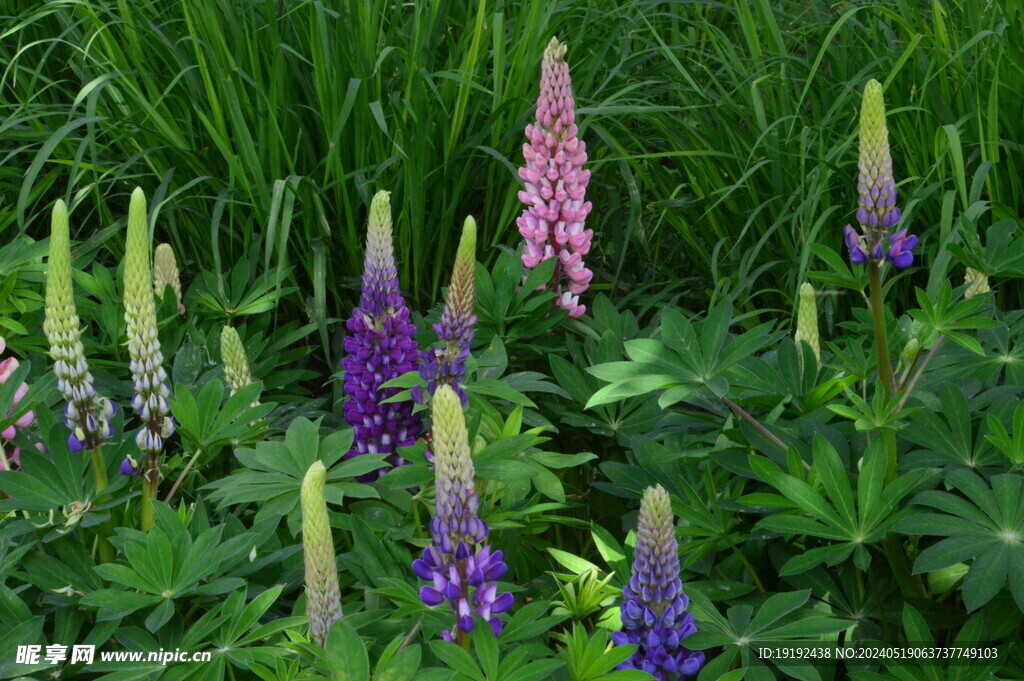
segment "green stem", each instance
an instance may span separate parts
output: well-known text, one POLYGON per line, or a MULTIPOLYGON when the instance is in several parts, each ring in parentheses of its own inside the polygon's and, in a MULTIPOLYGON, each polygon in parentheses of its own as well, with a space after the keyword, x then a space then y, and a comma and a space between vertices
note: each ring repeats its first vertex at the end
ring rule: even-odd
POLYGON ((108 486, 108 480, 105 462, 101 448, 99 446, 89 450, 92 462, 96 489, 98 499, 108 486))
MULTIPOLYGON (((101 446, 97 445, 89 450, 93 468, 96 491, 96 500, 98 504, 103 500, 104 492, 108 486, 108 480, 105 461, 101 446)), ((114 561, 114 550, 107 537, 113 530, 109 521, 102 524, 96 538, 99 556, 102 563, 110 563, 114 561)))
POLYGON ((176 480, 171 489, 165 497, 164 502, 169 505, 175 494, 185 477, 189 473, 198 457, 203 450, 200 446, 189 460, 184 468, 176 480))
POLYGON ((146 464, 143 475, 143 490, 141 502, 141 517, 140 528, 145 532, 152 528, 155 523, 155 512, 153 504, 157 497, 159 479, 160 475, 159 465, 157 459, 158 453, 146 452, 146 464))
MULTIPOLYGON (((881 266, 879 262, 872 260, 869 264, 870 305, 874 328, 875 342, 879 378, 882 383, 884 397, 888 401, 892 396, 894 385, 894 377, 889 352, 885 321, 885 312, 882 293, 881 276, 881 266)), ((887 429, 882 429, 882 436, 886 446, 887 454, 887 469, 886 478, 889 483, 893 482, 898 474, 898 467, 895 432, 887 429)))
POLYGON ((893 373, 889 353, 885 322, 885 316, 882 292, 880 264, 872 260, 869 264, 870 298, 871 315, 873 319, 878 371, 883 385, 884 394, 887 399, 891 397, 893 386, 893 373))

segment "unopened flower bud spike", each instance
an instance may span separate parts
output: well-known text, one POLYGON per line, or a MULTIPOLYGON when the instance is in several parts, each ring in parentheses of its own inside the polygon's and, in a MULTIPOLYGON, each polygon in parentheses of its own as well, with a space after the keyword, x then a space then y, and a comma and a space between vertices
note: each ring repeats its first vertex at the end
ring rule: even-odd
POLYGON ((167 286, 171 287, 176 299, 179 314, 185 315, 186 310, 182 300, 182 290, 178 265, 173 250, 169 244, 161 243, 155 248, 153 265, 154 271, 154 288, 156 296, 162 300, 167 286))
POLYGON ((174 432, 174 422, 170 415, 168 401, 169 395, 158 334, 155 302, 150 263, 150 244, 147 219, 146 199, 140 187, 135 189, 130 200, 124 270, 124 301, 130 363, 134 383, 135 393, 132 404, 142 419, 143 425, 136 435, 136 442, 142 454, 141 473, 143 480, 142 515, 141 528, 147 531, 155 522, 152 502, 156 497, 158 484, 161 477, 161 453, 165 440, 174 432))
POLYGON ((305 572, 305 581, 307 601, 306 609, 311 635, 316 643, 323 647, 332 624, 343 615, 342 610, 334 547, 325 499, 326 469, 320 460, 313 463, 304 477, 300 491, 300 500, 302 516, 302 532, 305 572))

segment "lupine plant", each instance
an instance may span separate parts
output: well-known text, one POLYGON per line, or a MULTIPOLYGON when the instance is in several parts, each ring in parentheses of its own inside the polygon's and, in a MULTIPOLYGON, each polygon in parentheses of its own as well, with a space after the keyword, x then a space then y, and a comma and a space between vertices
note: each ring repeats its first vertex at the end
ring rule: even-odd
POLYGON ((684 592, 679 575, 679 554, 669 494, 659 485, 645 491, 640 505, 635 556, 629 581, 623 588, 623 601, 621 607, 622 630, 614 633, 613 640, 616 645, 632 644, 637 646, 636 652, 619 669, 637 669, 650 673, 660 681, 695 675, 704 661, 704 653, 687 650, 685 639, 697 631, 692 613, 687 611, 689 600, 684 592))
POLYGON ((586 144, 579 137, 572 84, 566 59, 567 45, 552 37, 543 55, 540 88, 534 122, 526 127, 527 142, 523 146, 524 166, 518 170, 524 185, 518 196, 526 206, 517 222, 520 234, 524 237, 523 264, 528 270, 551 258, 557 258, 551 284, 556 294, 555 303, 574 317, 580 317, 587 308, 578 298, 589 286, 594 273, 584 265, 583 257, 590 251, 593 230, 584 227, 593 205, 584 199, 591 172, 582 168, 587 159, 586 144))
POLYGON ((103 441, 114 435, 111 420, 115 410, 114 402, 97 394, 80 338, 82 330, 74 299, 68 211, 63 201, 58 200, 53 207, 51 218, 50 246, 46 285, 46 305, 43 329, 50 344, 50 354, 57 379, 57 385, 64 398, 64 423, 72 433, 68 436, 67 445, 71 452, 77 453, 87 449, 90 453, 98 493, 107 487, 107 473, 105 460, 101 448, 103 441))
MULTIPOLYGON (((476 297, 474 288, 476 241, 476 221, 471 217, 466 217, 441 318, 432 328, 442 345, 429 347, 423 351, 419 366, 420 375, 426 383, 429 394, 433 395, 439 385, 447 384, 455 390, 465 405, 467 395, 461 384, 464 378, 477 320, 474 310, 476 297)), ((420 386, 414 386, 412 395, 420 401, 425 401, 420 386)))
POLYGON ((816 293, 812 285, 807 281, 800 286, 797 313, 797 326, 794 336, 794 341, 798 342, 803 341, 807 343, 813 351, 816 358, 820 360, 821 354, 818 324, 818 313, 816 297, 816 293))
POLYGON ((455 619, 454 626, 442 632, 444 640, 468 647, 468 636, 475 628, 474 616, 479 616, 489 625, 495 636, 501 633, 503 624, 498 615, 508 610, 513 602, 512 593, 497 593, 497 582, 508 571, 501 550, 493 550, 486 542, 489 532, 488 524, 478 516, 478 500, 475 484, 475 474, 461 401, 449 384, 440 384, 431 402, 431 428, 434 457, 436 497, 435 514, 429 525, 432 542, 411 565, 418 578, 431 582, 420 589, 420 599, 430 607, 447 602, 455 619))
POLYGON ((882 87, 878 81, 872 80, 864 87, 859 124, 859 149, 857 182, 858 202, 856 218, 860 226, 860 232, 847 224, 843 229, 845 241, 853 265, 867 264, 870 284, 870 303, 874 325, 877 360, 880 380, 886 395, 890 394, 895 386, 887 342, 881 273, 884 262, 897 269, 905 269, 913 263, 913 250, 919 238, 908 234, 906 227, 890 232, 901 221, 902 213, 897 204, 897 196, 882 87))
POLYGON ((323 647, 332 624, 342 616, 335 553, 324 494, 327 472, 322 462, 318 460, 311 465, 303 480, 301 489, 302 529, 307 606, 306 611, 310 624, 310 633, 316 643, 323 647))
POLYGON ((157 326, 156 309, 151 271, 151 252, 145 196, 140 187, 132 193, 129 209, 124 272, 124 306, 134 391, 132 405, 143 424, 136 434, 135 440, 143 459, 136 464, 131 454, 122 461, 121 473, 125 475, 141 475, 143 482, 143 495, 141 503, 142 529, 149 529, 154 524, 153 503, 162 474, 161 455, 165 441, 174 431, 175 424, 168 405, 169 394, 157 326))
POLYGON ((422 430, 421 416, 413 411, 411 401, 388 402, 400 391, 395 388, 383 388, 383 384, 416 368, 419 352, 414 336, 415 330, 400 290, 392 240, 392 221, 389 191, 380 191, 373 198, 369 212, 364 269, 359 303, 346 324, 349 333, 344 342, 346 356, 342 362, 344 373, 344 390, 349 399, 344 406, 346 420, 354 429, 355 437, 348 456, 384 453, 392 465, 402 464, 397 448, 412 445, 422 430))
POLYGON ((230 326, 224 326, 221 332, 221 353, 224 375, 232 394, 252 383, 249 365, 244 346, 236 329, 230 326))

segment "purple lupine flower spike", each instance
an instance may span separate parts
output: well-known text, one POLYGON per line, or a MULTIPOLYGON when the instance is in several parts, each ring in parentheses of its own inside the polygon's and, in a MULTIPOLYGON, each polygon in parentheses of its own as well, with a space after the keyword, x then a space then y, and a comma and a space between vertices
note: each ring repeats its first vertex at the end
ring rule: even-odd
MULTIPOLYGON (((425 348, 420 361, 419 374, 427 382, 429 395, 433 395, 439 384, 448 384, 456 391, 465 406, 468 396, 460 384, 464 378, 477 318, 474 313, 475 303, 475 271, 476 221, 471 217, 466 217, 456 257, 451 280, 440 322, 432 326, 442 346, 425 348)), ((419 386, 414 386, 413 397, 421 403, 426 403, 426 397, 419 386)))
POLYGON ((432 543, 412 565, 413 571, 422 579, 431 583, 420 588, 420 598, 428 606, 439 605, 447 600, 455 617, 456 626, 441 633, 448 642, 461 642, 474 628, 473 615, 479 615, 487 622, 496 636, 500 634, 503 624, 498 615, 508 610, 514 601, 511 593, 497 594, 497 582, 508 571, 501 551, 492 551, 489 545, 483 545, 489 533, 488 524, 477 516, 478 500, 475 488, 475 474, 468 441, 468 434, 460 400, 450 385, 440 384, 436 390, 431 405, 436 492, 435 515, 430 524, 432 543))
POLYGON ((908 235, 905 228, 889 235, 889 231, 901 220, 901 211, 896 204, 898 195, 893 174, 893 164, 888 139, 885 109, 881 85, 874 79, 865 86, 859 124, 858 197, 857 219, 861 228, 860 234, 850 225, 844 226, 844 240, 854 265, 865 264, 869 259, 878 262, 885 260, 898 269, 904 269, 913 263, 912 251, 918 241, 916 236, 908 235))
POLYGON ((525 186, 518 196, 526 206, 517 223, 525 242, 522 260, 525 268, 532 268, 552 257, 558 258, 553 281, 558 306, 568 310, 570 317, 580 317, 586 309, 579 301, 579 295, 587 289, 594 273, 584 266, 582 258, 589 252, 593 231, 585 228, 585 221, 593 205, 584 200, 590 172, 581 168, 587 159, 585 143, 579 138, 575 117, 575 106, 568 63, 565 59, 566 46, 553 37, 545 50, 542 62, 542 76, 534 123, 526 127, 527 143, 522 147, 526 166, 518 170, 525 186))
MULTIPOLYGON (((345 418, 355 431, 353 444, 346 458, 364 454, 387 454, 393 466, 405 463, 395 452, 398 448, 412 445, 422 430, 421 416, 413 413, 413 402, 384 403, 400 391, 396 388, 380 388, 384 383, 417 368, 418 348, 414 339, 415 329, 400 291, 393 251, 389 192, 380 191, 371 203, 361 298, 346 326, 350 334, 344 340, 345 357, 342 362, 344 373, 344 390, 349 399, 344 406, 345 418)), ((376 471, 364 479, 376 479, 382 472, 376 471)))
POLYGON ((636 652, 619 666, 619 670, 636 669, 650 673, 660 681, 669 681, 697 674, 704 660, 704 653, 691 651, 683 645, 683 639, 697 631, 692 613, 687 612, 689 601, 682 588, 673 514, 668 493, 660 485, 647 488, 642 499, 639 517, 636 546, 631 578, 624 587, 621 609, 622 630, 612 633, 615 645, 633 644, 638 646, 636 652))

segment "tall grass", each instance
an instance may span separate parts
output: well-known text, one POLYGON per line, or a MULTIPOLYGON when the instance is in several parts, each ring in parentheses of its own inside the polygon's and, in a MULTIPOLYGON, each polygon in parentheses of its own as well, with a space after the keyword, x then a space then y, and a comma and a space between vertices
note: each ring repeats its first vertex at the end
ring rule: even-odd
POLYGON ((378 188, 392 189, 402 279, 417 304, 434 300, 453 252, 462 215, 477 216, 483 245, 517 244, 515 166, 536 93, 542 47, 553 33, 568 42, 582 130, 590 151, 597 286, 622 293, 678 283, 701 306, 714 288, 753 310, 787 309, 799 279, 816 266, 811 243, 840 247, 839 229, 852 218, 855 168, 855 119, 860 88, 872 76, 885 84, 897 169, 911 230, 923 235, 924 261, 933 260, 939 240, 960 238, 950 227, 962 217, 982 228, 994 218, 1017 217, 1024 201, 1020 125, 1024 117, 1024 45, 1019 38, 1024 12, 1022 0, 845 2, 542 0, 443 0, 396 2, 380 0, 111 0, 107 2, 14 0, 0 26, 0 159, 0 234, 42 234, 40 217, 57 196, 77 205, 76 220, 87 248, 118 251, 120 240, 108 240, 135 182, 154 193, 162 238, 170 238, 190 269, 224 273, 240 258, 257 258, 263 272, 299 287, 289 304, 325 323, 354 304, 352 288, 360 267, 362 226, 368 197, 378 188))

